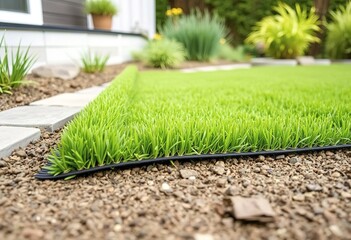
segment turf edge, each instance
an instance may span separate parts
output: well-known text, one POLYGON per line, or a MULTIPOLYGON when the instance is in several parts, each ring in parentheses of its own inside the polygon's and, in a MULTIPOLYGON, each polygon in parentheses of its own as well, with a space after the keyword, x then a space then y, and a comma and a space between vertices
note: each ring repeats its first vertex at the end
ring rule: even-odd
MULTIPOLYGON (((44 168, 39 173, 35 175, 36 178, 42 180, 50 180, 67 179, 72 177, 81 176, 101 171, 110 170, 114 170, 134 167, 148 165, 156 163, 167 163, 168 161, 177 160, 181 161, 198 160, 221 159, 227 158, 246 157, 253 157, 261 155, 266 156, 270 156, 286 154, 294 154, 310 152, 318 151, 335 150, 346 149, 351 148, 351 144, 347 144, 343 145, 339 145, 318 147, 306 148, 301 148, 282 150, 269 151, 247 152, 240 153, 234 152, 235 153, 217 154, 188 155, 182 156, 177 156, 157 158, 139 161, 121 162, 123 163, 105 165, 77 171, 72 171, 68 173, 60 174, 55 176, 48 173, 48 170, 44 168)), ((50 162, 49 164, 46 166, 50 166, 50 162)))

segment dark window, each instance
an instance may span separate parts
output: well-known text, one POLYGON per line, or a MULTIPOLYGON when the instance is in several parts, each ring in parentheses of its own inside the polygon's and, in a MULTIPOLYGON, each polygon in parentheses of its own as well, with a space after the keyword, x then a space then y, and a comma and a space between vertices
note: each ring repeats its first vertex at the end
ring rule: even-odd
POLYGON ((29 13, 28 0, 0 0, 0 10, 7 11, 19 12, 24 13, 29 13))

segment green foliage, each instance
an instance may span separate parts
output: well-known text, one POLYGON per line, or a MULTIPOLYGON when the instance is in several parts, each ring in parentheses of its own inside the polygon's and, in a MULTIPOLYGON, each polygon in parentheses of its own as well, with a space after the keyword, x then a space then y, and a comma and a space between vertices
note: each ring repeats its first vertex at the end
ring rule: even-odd
POLYGON ((89 50, 88 52, 82 55, 81 58, 81 62, 83 71, 87 73, 92 73, 101 72, 105 69, 107 61, 108 61, 109 57, 109 55, 101 56, 96 54, 92 54, 89 50))
POLYGON ((288 5, 280 3, 273 9, 278 13, 275 15, 266 17, 256 24, 252 33, 247 37, 247 42, 257 45, 263 44, 266 55, 277 58, 281 58, 285 59, 292 58, 303 55, 311 43, 320 41, 318 37, 316 37, 316 32, 320 30, 318 23, 318 18, 313 7, 308 14, 307 10, 303 9, 296 3, 296 10, 293 9, 288 5))
POLYGON ((185 52, 183 46, 179 43, 173 40, 162 39, 160 40, 156 40, 150 41, 141 54, 134 54, 134 58, 138 58, 142 60, 146 65, 157 68, 173 68, 179 66, 180 63, 184 61, 185 57, 185 52))
POLYGON ((6 93, 11 95, 12 89, 18 87, 23 84, 28 82, 24 80, 25 76, 33 65, 35 61, 34 57, 29 55, 29 47, 23 52, 19 49, 21 48, 20 44, 14 54, 12 50, 10 54, 6 44, 3 36, 0 41, 0 50, 3 51, 3 55, 0 58, 0 94, 6 93))
POLYGON ((87 13, 101 15, 114 15, 116 14, 118 10, 111 0, 86 0, 85 3, 85 10, 87 13))
MULTIPOLYGON (((272 7, 278 4, 280 0, 212 0, 205 0, 214 12, 225 19, 227 27, 231 30, 231 36, 235 44, 241 44, 248 35, 255 24, 263 18, 272 14, 272 7)), ((285 3, 293 7, 297 2, 301 6, 310 9, 313 5, 313 1, 309 0, 284 0, 284 4, 285 3)), ((339 4, 345 5, 346 0, 333 0, 329 3, 330 7, 328 8, 333 10, 337 9, 339 4)))
POLYGON ((50 159, 51 165, 48 169, 51 174, 58 174, 75 170, 88 169, 95 166, 160 157, 218 153, 241 152, 284 149, 302 147, 324 146, 351 143, 351 81, 344 77, 351 75, 351 67, 343 65, 333 65, 328 67, 322 66, 313 66, 293 68, 289 67, 269 67, 227 71, 187 73, 164 71, 148 71, 138 74, 135 67, 129 67, 113 81, 111 85, 81 112, 64 130, 58 148, 52 152, 50 159))
POLYGON ((235 48, 234 48, 230 45, 226 43, 225 44, 221 44, 219 50, 217 58, 230 61, 239 62, 244 61, 247 57, 246 58, 245 50, 243 46, 239 46, 235 48))
POLYGON ((171 18, 168 19, 165 24, 161 30, 161 34, 167 38, 175 40, 179 42, 185 47, 187 54, 187 58, 190 60, 204 61, 208 61, 212 58, 215 57, 218 52, 221 38, 225 37, 226 33, 225 27, 223 21, 216 16, 212 16, 207 12, 203 13, 203 14, 199 11, 193 11, 190 15, 181 17, 175 21, 171 18))
POLYGON ((169 6, 168 1, 169 0, 156 0, 155 9, 156 20, 156 24, 157 30, 161 29, 164 24, 166 21, 167 17, 165 14, 169 6))
POLYGON ((332 22, 327 25, 327 29, 326 50, 331 58, 351 58, 351 1, 349 1, 346 6, 342 6, 336 11, 331 12, 332 22))

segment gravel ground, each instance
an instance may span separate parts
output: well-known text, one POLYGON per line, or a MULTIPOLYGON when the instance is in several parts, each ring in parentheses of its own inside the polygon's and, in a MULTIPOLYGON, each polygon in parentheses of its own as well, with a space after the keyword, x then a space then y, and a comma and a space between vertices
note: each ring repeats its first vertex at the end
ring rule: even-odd
POLYGON ((46 156, 59 139, 59 132, 53 133, 43 132, 40 140, 24 149, 17 151, 0 162, 0 239, 156 239, 303 239, 351 239, 351 151, 321 152, 312 154, 270 157, 205 161, 199 162, 186 162, 145 166, 138 168, 103 172, 67 181, 41 181, 34 179, 34 175, 46 162, 46 156), (276 214, 275 221, 270 223, 250 223, 234 219, 230 210, 223 204, 223 198, 234 195, 245 197, 262 196, 268 200, 276 214), (195 170, 195 177, 185 178, 179 172, 183 170, 195 170))
MULTIPOLYGON (((175 162, 171 164, 153 165, 130 169, 103 172, 67 181, 39 181, 34 178, 34 174, 47 163, 46 156, 59 140, 60 132, 50 133, 43 131, 40 140, 0 161, 0 239, 166 239, 193 239, 197 240, 228 239, 351 239, 351 149, 333 152, 317 152, 312 154, 235 159, 194 162, 175 162), (232 196, 252 197, 261 196, 268 200, 276 214, 274 221, 269 223, 247 222, 235 219, 231 210, 225 205, 223 200, 232 196), (185 175, 184 170, 192 170, 189 178, 185 175)), ((0 95, 0 111, 18 105, 25 105, 32 101, 64 92, 69 92, 110 81, 124 66, 111 67, 104 74, 92 75, 81 74, 77 79, 70 81, 62 81, 55 79, 35 79, 40 84, 31 88, 22 88, 12 96, 0 95)))

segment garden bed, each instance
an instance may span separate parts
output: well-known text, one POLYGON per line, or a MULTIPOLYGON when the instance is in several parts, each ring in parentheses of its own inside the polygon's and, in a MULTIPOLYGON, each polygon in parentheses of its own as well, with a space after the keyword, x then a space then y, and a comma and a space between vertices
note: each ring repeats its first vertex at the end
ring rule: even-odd
POLYGON ((74 92, 86 88, 93 86, 97 86, 110 81, 120 72, 124 69, 127 64, 121 64, 107 67, 104 73, 88 74, 82 72, 75 78, 71 80, 64 80, 56 78, 45 78, 39 77, 32 75, 28 75, 27 79, 33 82, 29 85, 25 85, 13 90, 13 95, 4 94, 0 94, 0 111, 12 108, 16 106, 20 106, 27 105, 32 102, 53 96, 61 93, 74 92))

